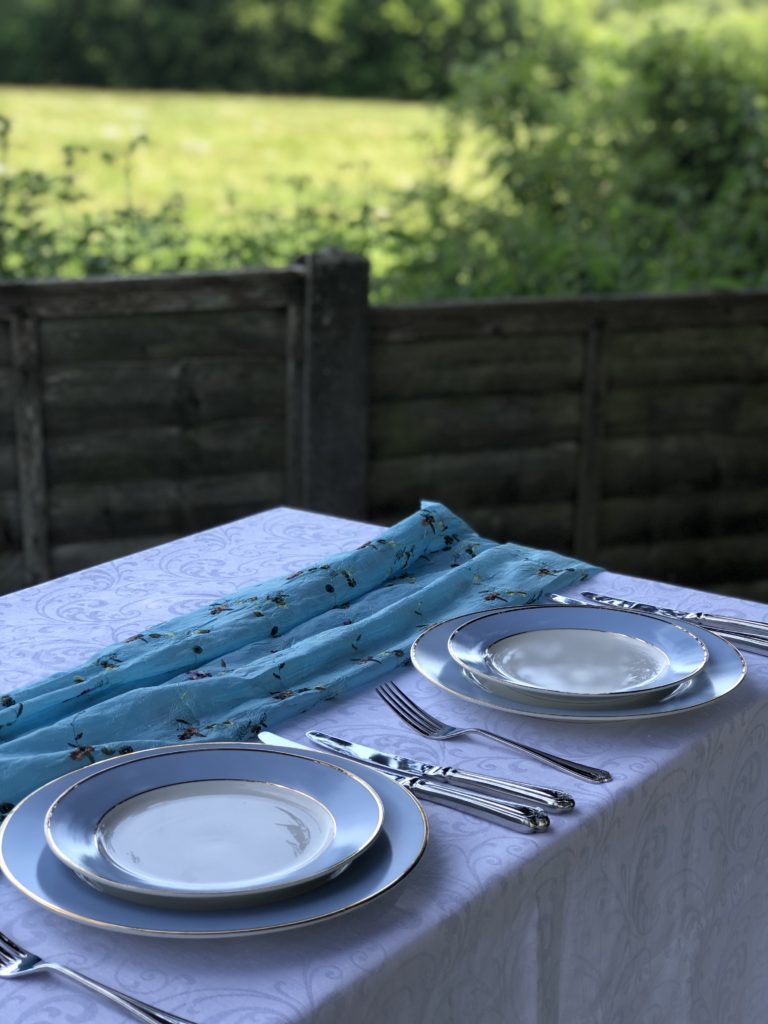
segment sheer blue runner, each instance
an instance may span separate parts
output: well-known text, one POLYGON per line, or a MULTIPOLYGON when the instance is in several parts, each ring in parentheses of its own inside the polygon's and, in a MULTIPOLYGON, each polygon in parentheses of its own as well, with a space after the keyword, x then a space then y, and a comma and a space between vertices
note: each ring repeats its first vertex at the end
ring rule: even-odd
POLYGON ((463 612, 530 603, 590 576, 598 568, 555 553, 483 539, 442 504, 423 502, 420 510, 358 548, 297 572, 243 590, 124 640, 77 669, 59 673, 0 698, 0 816, 36 787, 77 767, 129 751, 183 741, 246 740, 317 703, 378 679, 407 662, 412 641, 428 625, 463 612))

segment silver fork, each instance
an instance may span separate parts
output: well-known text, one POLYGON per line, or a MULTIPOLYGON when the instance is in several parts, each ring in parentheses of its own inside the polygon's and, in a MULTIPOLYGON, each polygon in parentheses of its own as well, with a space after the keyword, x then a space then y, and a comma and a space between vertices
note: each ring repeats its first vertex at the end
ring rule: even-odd
POLYGON ((525 752, 538 759, 584 780, 595 783, 602 783, 612 780, 609 771, 588 766, 527 745, 481 728, 473 727, 455 727, 447 724, 430 715, 390 681, 377 687, 377 693, 384 701, 405 723, 424 736, 437 739, 450 739, 464 734, 475 733, 497 741, 516 749, 525 752))
POLYGON ((60 964, 46 961, 24 949, 0 932, 0 978, 16 978, 46 970, 60 973, 109 999, 146 1024, 194 1024, 187 1019, 161 1010, 100 983, 74 970, 60 964))

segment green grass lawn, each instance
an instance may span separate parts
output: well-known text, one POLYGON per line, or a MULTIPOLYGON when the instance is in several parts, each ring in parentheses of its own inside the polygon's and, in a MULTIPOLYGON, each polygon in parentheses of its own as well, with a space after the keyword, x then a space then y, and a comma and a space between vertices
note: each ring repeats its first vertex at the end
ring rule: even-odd
MULTIPOLYGON (((412 102, 204 93, 132 91, 54 87, 0 86, 0 114, 12 120, 9 169, 39 169, 51 173, 64 168, 63 147, 73 145, 87 147, 76 159, 77 179, 94 204, 114 208, 124 204, 129 186, 133 203, 153 207, 177 191, 184 194, 190 228, 206 229, 235 201, 238 208, 279 211, 294 206, 301 189, 304 193, 333 188, 350 208, 377 201, 387 187, 406 188, 426 178, 445 134, 444 112, 438 105, 412 102), (146 135, 148 143, 138 145, 131 159, 130 187, 121 160, 132 140, 146 135), (105 152, 116 162, 105 161, 105 152)), ((473 162, 468 154, 455 173, 470 179, 473 162)))

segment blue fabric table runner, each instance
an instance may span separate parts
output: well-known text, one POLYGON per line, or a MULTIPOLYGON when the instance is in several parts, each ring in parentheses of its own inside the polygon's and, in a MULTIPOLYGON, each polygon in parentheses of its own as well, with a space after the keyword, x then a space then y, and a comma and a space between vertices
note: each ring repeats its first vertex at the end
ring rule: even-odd
POLYGON ((531 603, 591 576, 598 568, 555 553, 482 538, 443 505, 424 501, 420 510, 356 549, 283 577, 245 589, 138 634, 106 650, 81 667, 56 674, 0 698, 0 817, 36 787, 77 767, 129 751, 185 741, 246 740, 317 703, 377 679, 408 661, 410 644, 427 625, 464 612, 531 603))

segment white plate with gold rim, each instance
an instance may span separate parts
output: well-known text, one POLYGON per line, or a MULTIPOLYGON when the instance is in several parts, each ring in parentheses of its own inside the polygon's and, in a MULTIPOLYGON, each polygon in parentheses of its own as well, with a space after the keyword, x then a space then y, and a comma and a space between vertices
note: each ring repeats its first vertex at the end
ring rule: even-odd
POLYGON ((46 842, 57 857, 88 883, 121 898, 164 906, 232 906, 286 897, 335 877, 374 842, 383 824, 383 805, 374 789, 349 771, 296 753, 263 749, 238 750, 190 749, 159 751, 138 760, 109 765, 70 786, 52 803, 45 820, 46 842))
POLYGON ((578 708, 617 708, 637 706, 667 697, 684 681, 696 675, 705 665, 709 654, 704 642, 682 624, 672 623, 641 613, 614 609, 533 605, 493 611, 461 622, 448 638, 449 654, 485 689, 503 696, 517 696, 529 702, 578 708))

